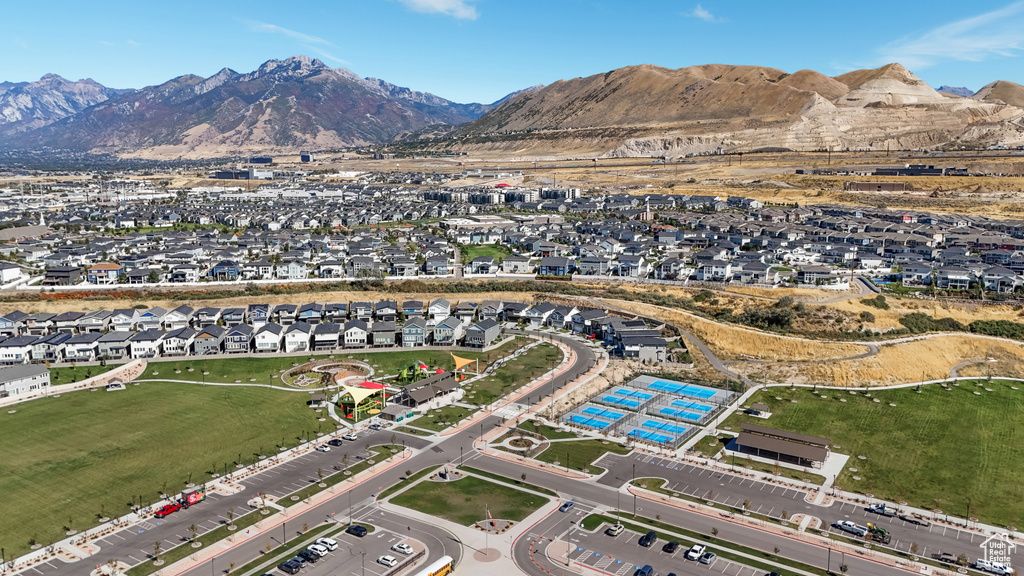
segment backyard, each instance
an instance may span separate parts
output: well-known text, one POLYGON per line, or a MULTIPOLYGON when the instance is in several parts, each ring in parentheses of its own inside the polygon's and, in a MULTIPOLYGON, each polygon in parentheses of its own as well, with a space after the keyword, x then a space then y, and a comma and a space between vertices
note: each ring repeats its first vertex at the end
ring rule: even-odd
POLYGON ((1018 526, 1024 515, 1024 485, 1007 479, 1020 477, 1024 470, 1024 425, 1018 417, 1024 407, 1024 391, 1015 389, 1020 383, 996 380, 962 381, 946 390, 938 384, 897 390, 849 391, 823 388, 816 390, 775 388, 757 393, 748 401, 767 403, 773 416, 767 421, 738 413, 726 420, 721 427, 738 431, 743 421, 829 438, 834 451, 851 457, 836 483, 842 488, 927 509, 940 509, 951 515, 978 517, 981 521, 1004 526, 1018 526))
POLYGON ((486 244, 484 245, 466 245, 460 246, 464 262, 462 263, 467 263, 476 257, 485 256, 493 257, 498 264, 504 259, 512 253, 507 247, 496 244, 486 244))
POLYGON ((494 519, 520 521, 534 511, 548 502, 547 498, 521 491, 511 487, 470 476, 451 482, 435 482, 424 480, 391 499, 391 503, 423 512, 466 526, 471 525, 486 518, 485 506, 494 519))
POLYGON ((129 504, 141 497, 145 505, 158 500, 160 491, 179 492, 189 480, 198 484, 210 478, 210 473, 233 469, 237 461, 250 465, 258 454, 276 454, 279 445, 296 446, 300 435, 312 435, 320 428, 334 430, 332 422, 317 422, 317 414, 305 405, 308 395, 260 388, 240 387, 210 387, 184 384, 148 383, 118 391, 81 391, 19 404, 15 414, 4 413, 0 421, 0 453, 4 454, 0 476, 0 493, 4 494, 4 514, 0 515, 0 536, 9 556, 28 552, 30 538, 43 545, 63 538, 67 526, 79 530, 95 525, 100 514, 113 517, 129 512, 129 504))

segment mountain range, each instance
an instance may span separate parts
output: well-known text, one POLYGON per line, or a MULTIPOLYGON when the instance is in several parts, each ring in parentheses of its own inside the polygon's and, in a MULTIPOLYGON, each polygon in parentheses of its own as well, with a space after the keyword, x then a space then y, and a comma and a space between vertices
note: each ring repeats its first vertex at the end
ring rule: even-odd
POLYGON ((252 152, 269 153, 386 143, 397 135, 436 125, 457 125, 472 121, 505 100, 492 104, 462 104, 372 78, 362 78, 344 68, 330 68, 318 59, 299 56, 263 63, 257 70, 243 74, 227 68, 207 78, 193 75, 180 76, 159 85, 136 90, 110 90, 90 80, 70 82, 52 74, 33 84, 2 84, 5 91, 0 94, 0 144, 8 148, 36 149, 45 148, 163 158, 217 156, 252 152))
POLYGON ((188 74, 139 90, 114 90, 90 80, 72 82, 51 74, 34 83, 0 83, 0 148, 33 150, 56 149, 158 159, 213 157, 253 153, 293 153, 298 150, 384 144, 402 140, 425 149, 494 152, 522 157, 667 155, 780 148, 799 150, 863 148, 923 148, 964 144, 1024 144, 1024 87, 1007 81, 992 82, 977 92, 944 86, 936 91, 898 63, 830 77, 809 69, 791 73, 769 67, 714 64, 677 69, 640 65, 523 89, 490 104, 462 104, 329 66, 309 57, 297 56, 268 61, 249 74, 226 68, 207 78, 188 74))

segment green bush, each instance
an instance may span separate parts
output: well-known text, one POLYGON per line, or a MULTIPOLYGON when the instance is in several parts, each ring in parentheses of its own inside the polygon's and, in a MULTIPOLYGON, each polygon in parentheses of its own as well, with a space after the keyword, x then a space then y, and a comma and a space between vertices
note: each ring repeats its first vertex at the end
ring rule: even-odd
POLYGON ((874 298, 870 298, 861 300, 863 304, 884 310, 889 310, 890 308, 889 304, 888 304, 884 295, 879 295, 874 298))
POLYGON ((970 323, 968 327, 970 332, 974 333, 1020 340, 1024 340, 1024 324, 1007 320, 977 320, 970 323))
POLYGON ((967 331, 968 327, 952 318, 941 318, 937 319, 924 313, 916 312, 900 317, 899 322, 904 326, 912 333, 916 334, 935 331, 950 332, 963 331, 967 331))
POLYGON ((866 311, 862 311, 859 316, 862 322, 871 323, 875 322, 876 319, 874 314, 870 312, 866 311))

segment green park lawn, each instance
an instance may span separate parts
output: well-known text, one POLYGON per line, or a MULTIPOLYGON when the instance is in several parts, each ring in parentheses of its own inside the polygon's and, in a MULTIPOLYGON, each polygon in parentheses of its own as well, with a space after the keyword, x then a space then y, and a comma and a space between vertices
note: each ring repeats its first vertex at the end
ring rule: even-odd
POLYGON ((73 367, 67 366, 50 369, 51 385, 58 385, 78 382, 106 372, 118 366, 109 364, 105 366, 83 366, 77 365, 73 367))
MULTIPOLYGON (((452 352, 442 350, 404 350, 398 351, 335 351, 329 354, 312 354, 308 356, 204 359, 185 359, 168 362, 150 362, 141 379, 163 379, 233 383, 237 380, 248 384, 253 377, 256 383, 282 385, 281 371, 290 369, 295 364, 303 364, 311 358, 324 359, 330 356, 339 361, 351 360, 364 361, 373 367, 377 376, 396 374, 416 361, 420 361, 433 368, 453 369, 452 352)), ((456 351, 456 355, 466 358, 481 358, 481 370, 490 361, 513 351, 527 342, 514 340, 488 352, 456 351)), ((77 367, 78 371, 84 375, 84 367, 77 367)), ((62 379, 66 368, 60 368, 62 379)))
POLYGON ((81 391, 19 404, 15 414, 4 413, 0 421, 0 488, 5 506, 0 518, 0 538, 10 556, 28 552, 30 538, 44 545, 64 537, 65 525, 80 530, 96 525, 99 514, 114 517, 130 512, 129 504, 141 496, 144 503, 153 503, 164 486, 170 494, 182 490, 190 476, 194 484, 206 481, 214 468, 222 474, 225 464, 232 470, 240 455, 243 463, 251 463, 259 450, 268 455, 278 452, 278 445, 295 446, 303 431, 315 432, 321 424, 332 429, 334 424, 317 422, 315 412, 304 405, 308 395, 261 388, 237 387, 207 387, 185 384, 147 383, 120 391, 81 391))
POLYGON ((541 344, 529 350, 521 356, 504 365, 487 377, 473 382, 465 398, 466 402, 482 405, 489 404, 546 372, 561 362, 563 356, 560 349, 550 344, 541 344))
POLYGON ((432 515, 466 526, 471 525, 486 518, 485 507, 489 509, 493 518, 519 522, 549 501, 545 497, 524 492, 508 486, 469 476, 453 482, 435 482, 424 480, 391 499, 391 503, 432 515))
POLYGON ((434 410, 430 410, 426 413, 410 423, 412 426, 437 432, 441 431, 473 414, 477 411, 455 405, 449 405, 434 410))
POLYGON ((465 264, 477 257, 484 256, 489 256, 494 258, 496 262, 500 263, 503 259, 512 253, 507 247, 495 244, 488 245, 467 245, 460 247, 464 254, 465 264))
POLYGON ((589 439, 586 440, 550 443, 544 451, 532 457, 540 461, 565 467, 568 459, 568 468, 583 471, 590 474, 600 474, 605 470, 592 464, 605 454, 609 452, 617 454, 628 454, 632 448, 622 446, 610 441, 606 444, 602 440, 589 439))
POLYGON ((721 425, 737 432, 743 421, 829 438, 833 444, 833 451, 852 456, 836 482, 844 490, 873 494, 877 497, 928 509, 937 508, 960 517, 969 515, 1000 526, 1019 526, 1024 516, 1024 484, 1015 480, 1024 474, 1024 423, 1019 416, 1024 408, 1024 390, 1012 390, 1021 383, 982 380, 974 382, 965 381, 947 391, 938 385, 923 386, 919 394, 912 388, 869 392, 872 396, 833 389, 820 389, 817 396, 811 390, 774 388, 755 394, 749 401, 768 404, 773 415, 767 421, 736 413, 721 425))

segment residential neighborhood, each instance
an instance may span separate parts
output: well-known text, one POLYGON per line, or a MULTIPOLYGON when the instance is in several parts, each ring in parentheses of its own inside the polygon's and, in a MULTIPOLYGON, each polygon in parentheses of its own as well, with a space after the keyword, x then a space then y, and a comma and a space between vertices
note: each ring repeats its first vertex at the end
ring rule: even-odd
POLYGON ((574 189, 487 188, 423 190, 415 187, 348 184, 335 187, 261 188, 254 191, 213 190, 167 198, 156 206, 151 200, 123 200, 101 207, 84 201, 50 205, 9 192, 0 203, 0 217, 24 225, 8 230, 11 241, 0 245, 0 256, 6 259, 0 280, 26 289, 224 282, 285 282, 374 278, 495 277, 617 278, 677 283, 736 283, 770 287, 788 284, 824 288, 845 288, 854 273, 880 281, 953 292, 1013 293, 1024 285, 1024 221, 835 205, 767 206, 753 198, 626 193, 578 195, 574 189), (466 247, 495 245, 497 252, 461 258, 466 247), (25 213, 39 214, 42 226, 25 213))

